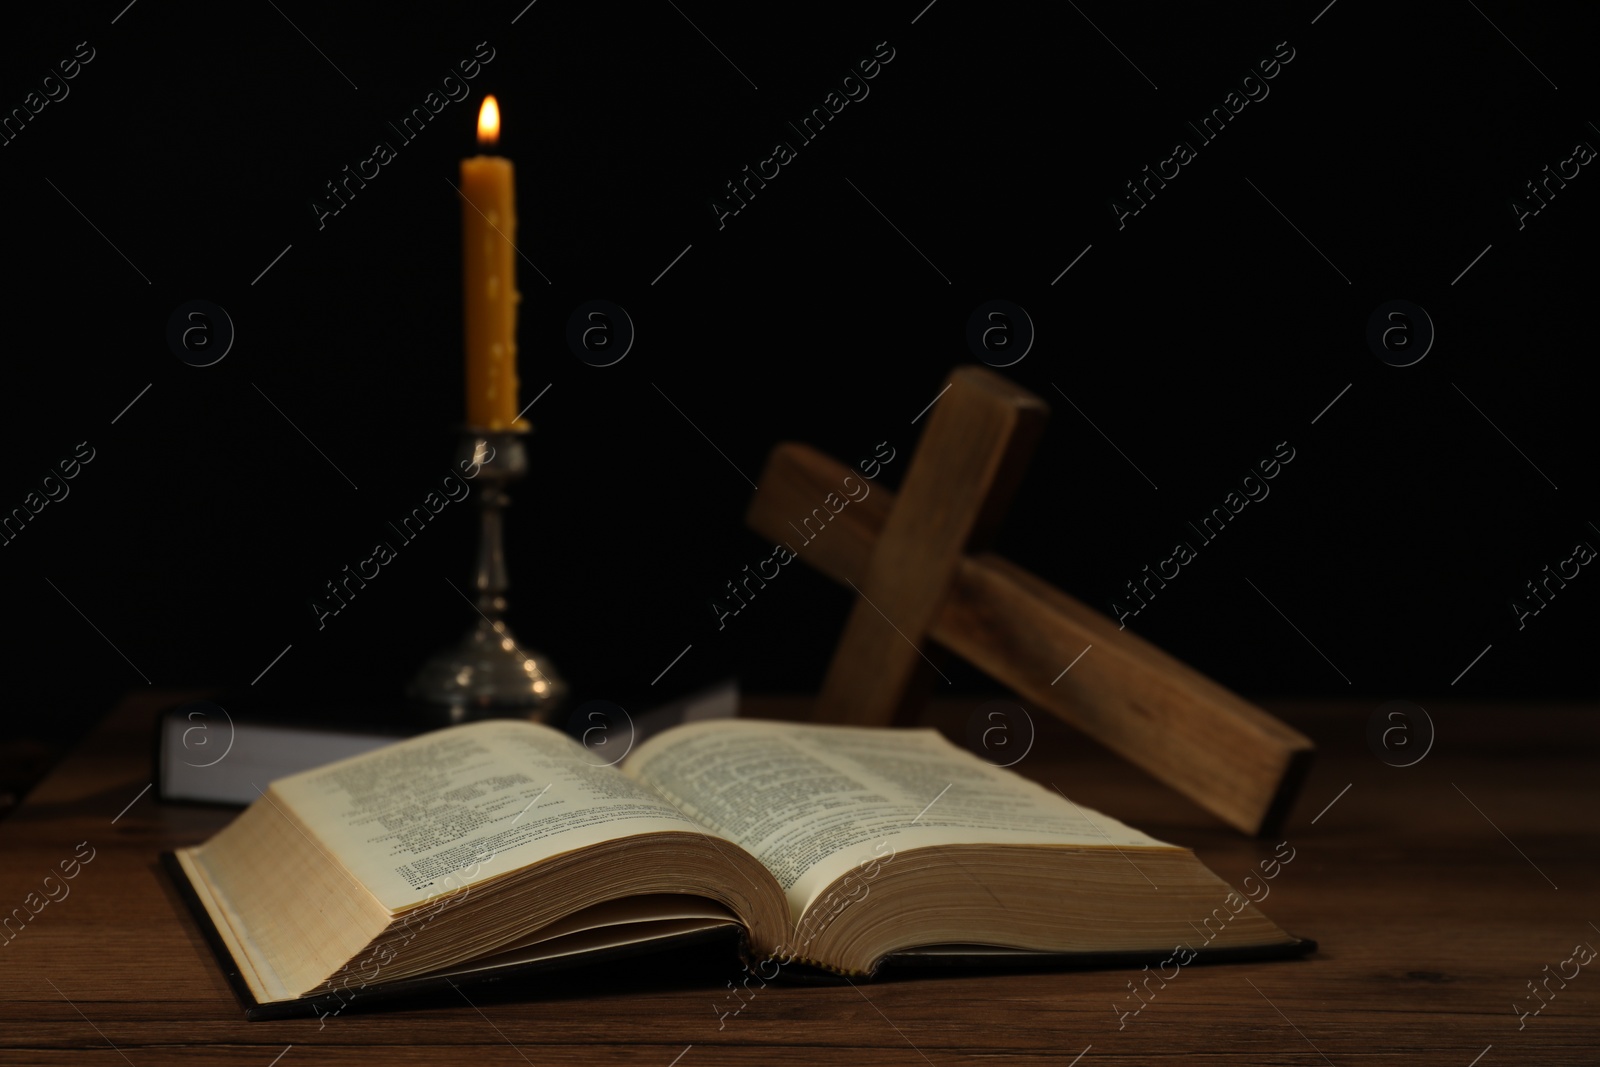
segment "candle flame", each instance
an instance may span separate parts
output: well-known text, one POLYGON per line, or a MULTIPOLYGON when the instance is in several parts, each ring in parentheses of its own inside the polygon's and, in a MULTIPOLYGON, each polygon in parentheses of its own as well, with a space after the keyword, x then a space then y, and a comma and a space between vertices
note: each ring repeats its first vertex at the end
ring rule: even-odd
POLYGON ((491 145, 497 143, 500 129, 500 115, 497 101, 493 95, 488 95, 484 99, 480 109, 478 124, 478 139, 481 144, 491 145))

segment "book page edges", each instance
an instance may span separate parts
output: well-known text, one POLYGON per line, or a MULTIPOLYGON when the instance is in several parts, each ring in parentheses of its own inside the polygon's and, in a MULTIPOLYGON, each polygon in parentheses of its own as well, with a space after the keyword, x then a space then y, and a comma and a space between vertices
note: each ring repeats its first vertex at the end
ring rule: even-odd
POLYGON ((197 859, 198 847, 188 847, 171 853, 195 898, 210 919, 212 931, 228 954, 241 979, 257 1002, 294 999, 274 973, 270 979, 265 977, 246 948, 241 924, 214 892, 209 881, 197 859))

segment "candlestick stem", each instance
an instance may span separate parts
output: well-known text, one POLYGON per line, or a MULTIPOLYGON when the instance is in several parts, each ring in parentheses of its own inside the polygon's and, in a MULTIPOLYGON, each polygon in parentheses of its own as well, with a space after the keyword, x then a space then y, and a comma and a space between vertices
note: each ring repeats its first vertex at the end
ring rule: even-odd
POLYGON ((499 622, 507 607, 505 594, 510 586, 503 541, 503 511, 510 502, 509 494, 498 484, 491 482, 486 484, 480 500, 480 533, 475 581, 478 610, 493 620, 499 622))

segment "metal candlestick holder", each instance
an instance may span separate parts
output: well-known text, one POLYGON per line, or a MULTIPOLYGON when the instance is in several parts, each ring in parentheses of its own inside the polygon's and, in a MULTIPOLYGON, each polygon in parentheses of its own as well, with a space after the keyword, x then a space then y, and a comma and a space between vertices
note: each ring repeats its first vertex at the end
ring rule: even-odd
POLYGON ((477 719, 509 717, 547 719, 560 707, 568 688, 545 655, 521 647, 503 621, 509 584, 503 540, 503 513, 509 502, 506 486, 527 474, 528 460, 524 442, 528 429, 488 430, 464 427, 457 452, 458 467, 463 473, 477 467, 472 479, 482 487, 479 496, 480 531, 475 578, 475 604, 480 618, 455 647, 443 650, 428 660, 410 683, 405 694, 427 725, 444 726, 477 719))

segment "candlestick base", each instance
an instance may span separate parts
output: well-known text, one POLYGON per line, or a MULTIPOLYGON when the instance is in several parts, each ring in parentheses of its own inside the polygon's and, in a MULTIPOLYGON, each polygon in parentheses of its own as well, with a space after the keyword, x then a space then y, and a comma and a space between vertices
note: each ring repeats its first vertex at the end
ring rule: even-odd
POLYGON ((442 651, 426 662, 406 690, 416 712, 430 725, 442 726, 486 718, 514 717, 547 720, 559 708, 568 688, 542 653, 521 648, 502 621, 479 620, 455 648, 442 651))
POLYGON ((531 428, 523 426, 502 430, 464 428, 457 454, 458 465, 466 479, 480 483, 480 536, 474 585, 479 619, 456 646, 441 651, 426 662, 405 690, 414 715, 425 725, 439 727, 478 719, 514 717, 549 721, 563 701, 568 688, 545 655, 521 647, 503 621, 509 584, 503 541, 503 516, 510 499, 505 486, 526 474, 528 463, 523 439, 531 428))

